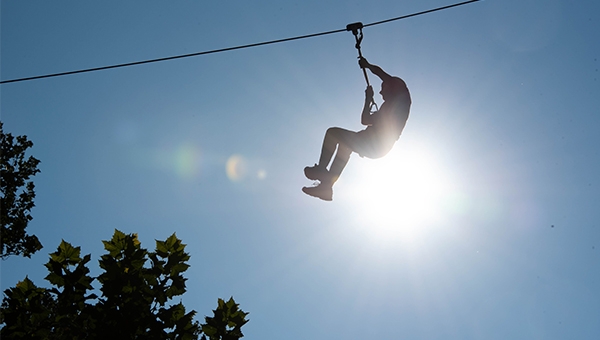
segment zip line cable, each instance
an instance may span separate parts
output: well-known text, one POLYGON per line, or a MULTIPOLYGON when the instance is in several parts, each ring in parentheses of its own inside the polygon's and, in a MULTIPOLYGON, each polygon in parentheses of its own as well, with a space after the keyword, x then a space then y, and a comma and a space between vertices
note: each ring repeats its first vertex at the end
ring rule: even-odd
MULTIPOLYGON (((9 80, 0 81, 0 84, 19 82, 31 80, 55 77, 111 69, 158 62, 210 54, 260 46, 285 42, 309 38, 343 32, 347 32, 347 28, 336 30, 276 40, 225 48, 188 54, 167 57, 120 64, 79 70, 66 72, 43 75, 9 80)), ((362 27, 368 27, 421 15, 443 10, 468 4, 480 1, 482 0, 472 0, 450 5, 429 10, 415 13, 394 18, 367 24, 362 27)))
POLYGON ((373 26, 390 22, 408 18, 416 16, 430 13, 455 7, 456 7, 468 4, 475 2, 482 1, 480 0, 469 0, 471 1, 467 1, 450 5, 433 9, 420 12, 402 16, 394 18, 363 25, 363 27, 366 27, 373 26))

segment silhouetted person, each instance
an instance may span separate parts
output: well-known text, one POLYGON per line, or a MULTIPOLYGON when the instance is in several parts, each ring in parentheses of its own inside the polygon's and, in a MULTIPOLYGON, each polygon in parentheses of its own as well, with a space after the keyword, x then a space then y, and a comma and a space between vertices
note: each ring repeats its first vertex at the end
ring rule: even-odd
POLYGON ((366 59, 360 58, 359 63, 360 67, 368 69, 382 80, 380 93, 384 101, 379 110, 371 113, 371 105, 373 97, 373 88, 369 85, 366 90, 365 102, 361 117, 361 123, 367 126, 366 129, 356 132, 336 127, 329 128, 326 132, 318 165, 304 168, 305 175, 308 179, 321 181, 319 185, 312 187, 303 187, 303 193, 328 201, 332 200, 333 192, 332 187, 341 174, 352 152, 356 152, 362 157, 374 159, 385 156, 391 149, 402 133, 409 115, 411 100, 409 91, 404 81, 400 78, 391 76, 378 66, 370 64, 366 59), (329 170, 327 168, 337 148, 337 152, 329 170))

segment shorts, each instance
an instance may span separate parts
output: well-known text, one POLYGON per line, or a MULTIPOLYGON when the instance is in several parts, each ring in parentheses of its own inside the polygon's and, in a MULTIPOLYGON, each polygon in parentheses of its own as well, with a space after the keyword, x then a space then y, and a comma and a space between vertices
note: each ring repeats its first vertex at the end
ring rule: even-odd
POLYGON ((384 138, 379 135, 373 130, 366 128, 368 129, 341 135, 338 141, 349 148, 354 152, 358 153, 361 157, 365 157, 373 159, 380 158, 386 155, 392 148, 396 140, 389 138, 384 138))

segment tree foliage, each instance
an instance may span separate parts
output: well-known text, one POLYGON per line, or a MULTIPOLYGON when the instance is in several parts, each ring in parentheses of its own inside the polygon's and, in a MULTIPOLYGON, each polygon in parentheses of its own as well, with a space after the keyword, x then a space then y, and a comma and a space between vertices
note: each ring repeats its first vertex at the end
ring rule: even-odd
POLYGON ((92 278, 86 265, 90 260, 90 255, 80 257, 80 248, 62 241, 56 252, 51 253, 46 268, 50 271, 46 278, 54 287, 50 289, 36 287, 27 277, 15 287, 5 290, 1 314, 3 327, 0 331, 0 338, 5 339, 196 339, 204 332, 212 340, 235 340, 242 337, 241 326, 247 322, 245 313, 239 309, 232 297, 227 303, 220 299, 213 318, 206 317, 207 325, 201 325, 193 319, 195 311, 187 312, 182 303, 171 303, 172 299, 183 294, 186 290, 185 279, 182 274, 187 270, 189 255, 184 251, 185 246, 174 234, 164 241, 157 241, 154 253, 142 248, 136 234, 126 235, 116 229, 111 241, 103 241, 107 253, 98 261, 103 271, 97 278, 92 278), (101 285, 99 297, 93 293, 92 282, 97 279, 101 285))
POLYGON ((28 180, 38 172, 37 166, 40 161, 32 156, 25 158, 25 151, 34 145, 24 136, 13 137, 10 133, 4 134, 2 129, 3 125, 0 121, 0 156, 1 186, 0 244, 2 252, 0 256, 4 259, 11 255, 20 255, 28 257, 43 247, 35 235, 27 235, 25 230, 28 224, 32 219, 30 212, 34 205, 35 192, 33 182, 28 180))
POLYGON ((213 317, 205 317, 206 324, 202 325, 202 331, 206 334, 201 337, 205 340, 207 334, 210 340, 235 340, 244 336, 241 331, 241 327, 249 321, 245 319, 247 314, 238 308, 239 306, 232 298, 227 302, 221 299, 218 300, 218 308, 213 311, 214 315, 213 317))

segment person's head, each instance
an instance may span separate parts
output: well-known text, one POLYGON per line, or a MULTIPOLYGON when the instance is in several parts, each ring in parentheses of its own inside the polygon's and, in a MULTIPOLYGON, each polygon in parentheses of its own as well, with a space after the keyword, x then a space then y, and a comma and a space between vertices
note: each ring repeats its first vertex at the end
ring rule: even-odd
POLYGON ((386 81, 382 82, 380 94, 384 100, 392 98, 396 96, 400 93, 406 90, 406 84, 401 78, 397 77, 393 77, 386 81))

